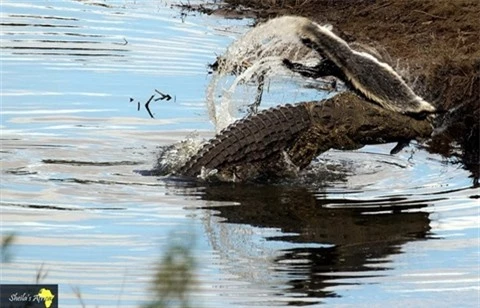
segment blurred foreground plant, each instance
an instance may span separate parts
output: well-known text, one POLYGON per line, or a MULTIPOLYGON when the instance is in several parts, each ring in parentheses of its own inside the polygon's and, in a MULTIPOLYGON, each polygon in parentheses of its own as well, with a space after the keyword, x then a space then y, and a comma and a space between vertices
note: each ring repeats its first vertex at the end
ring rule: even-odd
POLYGON ((158 265, 155 274, 152 288, 155 298, 152 302, 143 307, 148 308, 179 307, 185 308, 192 307, 190 303, 190 294, 197 283, 195 276, 196 263, 192 254, 193 242, 193 237, 189 234, 175 234, 168 243, 167 248, 158 265))
POLYGON ((11 261, 12 257, 11 252, 10 254, 10 249, 12 245, 15 240, 15 234, 13 233, 9 233, 2 236, 1 249, 1 263, 7 263, 11 261))

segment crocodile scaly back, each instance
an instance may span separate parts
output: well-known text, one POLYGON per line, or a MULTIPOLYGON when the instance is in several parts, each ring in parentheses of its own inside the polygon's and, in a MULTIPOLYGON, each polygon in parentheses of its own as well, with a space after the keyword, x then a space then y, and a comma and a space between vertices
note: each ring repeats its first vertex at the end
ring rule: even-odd
POLYGON ((295 105, 288 105, 277 107, 262 111, 257 114, 248 116, 232 124, 223 130, 200 149, 198 153, 185 163, 186 164, 175 173, 186 176, 196 176, 201 173, 202 167, 209 169, 219 169, 227 166, 234 165, 239 162, 246 163, 263 160, 273 154, 283 150, 302 132, 308 129, 311 125, 310 114, 307 108, 307 102, 295 105))

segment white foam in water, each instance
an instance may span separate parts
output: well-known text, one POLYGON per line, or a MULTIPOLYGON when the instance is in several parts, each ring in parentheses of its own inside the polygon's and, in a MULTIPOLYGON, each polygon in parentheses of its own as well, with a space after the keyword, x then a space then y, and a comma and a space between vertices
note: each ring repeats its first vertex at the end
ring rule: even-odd
POLYGON ((206 141, 199 137, 198 133, 194 132, 187 136, 184 140, 173 144, 161 150, 158 156, 157 163, 155 170, 163 175, 167 175, 177 170, 184 165, 187 161, 189 159, 198 152, 205 142, 206 141))
POLYGON ((310 66, 317 64, 320 59, 318 54, 305 46, 300 40, 297 33, 296 24, 286 17, 278 19, 273 19, 250 30, 230 45, 225 53, 218 58, 219 65, 207 90, 207 101, 208 113, 218 132, 233 122, 237 117, 237 112, 242 106, 253 103, 252 101, 235 100, 234 95, 237 91, 237 85, 253 85, 256 91, 259 84, 259 77, 263 75, 267 85, 269 79, 277 77, 294 76, 283 64, 284 59, 310 66), (220 102, 215 101, 220 96, 220 102))

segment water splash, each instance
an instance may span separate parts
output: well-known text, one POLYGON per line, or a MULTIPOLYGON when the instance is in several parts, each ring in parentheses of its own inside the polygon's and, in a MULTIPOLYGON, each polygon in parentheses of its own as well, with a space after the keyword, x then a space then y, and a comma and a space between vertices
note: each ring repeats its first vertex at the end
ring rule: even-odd
MULTIPOLYGON (((298 33, 297 24, 291 17, 274 19, 253 28, 231 44, 223 55, 218 57, 214 74, 207 90, 207 101, 208 113, 218 132, 234 121, 238 116, 238 112, 247 105, 252 103, 249 99, 248 91, 238 91, 237 87, 242 84, 248 89, 255 91, 255 101, 262 97, 263 85, 267 85, 276 80, 295 79, 295 75, 282 64, 284 59, 310 66, 316 65, 321 58, 317 53, 303 44, 298 33), (241 93, 241 98, 234 95, 241 93), (218 102, 216 98, 220 98, 218 102)), ((305 84, 305 79, 297 76, 296 82, 305 84)))
POLYGON ((161 147, 158 155, 156 164, 153 170, 155 174, 160 175, 168 175, 173 173, 183 166, 187 161, 189 159, 198 152, 205 142, 205 140, 201 139, 196 131, 187 136, 184 140, 165 147, 161 147))
MULTIPOLYGON (((217 133, 236 120, 239 115, 239 110, 249 103, 248 96, 248 90, 254 88, 257 96, 261 84, 270 83, 273 79, 282 80, 286 78, 293 79, 295 75, 283 65, 283 60, 286 59, 306 65, 313 66, 319 62, 320 58, 316 52, 304 46, 297 35, 296 24, 285 18, 271 20, 251 29, 229 46, 224 54, 218 57, 213 77, 207 89, 206 99, 209 118, 215 126, 217 133), (240 85, 244 85, 243 92, 236 88, 240 85), (241 94, 244 99, 239 99, 233 95, 241 94), (218 103, 215 97, 221 97, 218 103)), ((156 166, 154 168, 156 174, 165 175, 173 173, 181 167, 192 156, 198 151, 203 143, 191 136, 186 139, 170 146, 162 148, 159 153, 156 166)), ((205 179, 218 176, 214 170, 205 170, 200 177, 205 179)), ((305 78, 297 78, 304 82, 305 78)))

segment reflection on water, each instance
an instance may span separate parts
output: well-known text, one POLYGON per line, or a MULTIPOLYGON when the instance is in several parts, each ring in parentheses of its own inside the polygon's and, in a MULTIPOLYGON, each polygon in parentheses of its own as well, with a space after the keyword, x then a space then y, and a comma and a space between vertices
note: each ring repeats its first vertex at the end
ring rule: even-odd
MULTIPOLYGON (((268 298, 268 305, 312 305, 320 303, 353 303, 368 306, 365 296, 389 294, 405 304, 413 303, 421 297, 435 297, 431 288, 418 286, 436 283, 438 290, 462 292, 464 303, 475 301, 478 288, 470 283, 477 282, 478 272, 466 269, 458 262, 453 266, 437 255, 443 250, 452 250, 445 238, 456 237, 455 232, 467 232, 475 230, 478 223, 478 209, 471 201, 479 191, 462 185, 455 187, 453 177, 456 167, 429 163, 424 156, 407 161, 407 157, 393 157, 371 152, 357 152, 357 159, 335 151, 321 156, 314 175, 308 173, 300 186, 296 183, 270 185, 222 184, 202 187, 198 196, 207 202, 203 209, 208 210, 217 218, 208 220, 206 229, 213 247, 232 265, 227 271, 275 290, 281 285, 282 289, 275 294, 276 299, 268 298), (391 290, 377 290, 377 285, 390 285, 391 290), (464 211, 466 216, 460 221, 453 217, 464 211), (425 279, 430 273, 438 275, 438 279, 425 279), (350 294, 354 299, 336 300, 350 294), (420 174, 421 178, 413 179, 411 174, 420 174), (432 182, 429 175, 436 175, 436 182, 432 182), (395 180, 387 175, 396 174, 395 180), (450 275, 458 275, 454 280, 450 275)), ((252 298, 242 304, 267 304, 260 299, 252 298)), ((446 296, 444 300, 453 304, 458 298, 446 296)), ((473 258, 478 254, 468 248, 466 254, 473 258)), ((183 194, 190 195, 191 190, 185 190, 183 194)), ((377 305, 389 304, 387 300, 377 305)))
MULTIPOLYGON (((15 235, 8 252, 10 262, 1 265, 0 279, 2 283, 33 283, 39 270, 47 273, 44 283, 59 284, 60 307, 79 307, 78 292, 86 306, 137 307, 151 300, 150 288, 158 260, 168 249, 172 232, 185 237, 184 243, 191 243, 191 233, 196 235, 190 255, 195 259, 195 287, 189 296, 194 307, 297 306, 321 303, 349 306, 396 306, 401 305, 476 306, 479 290, 479 188, 473 188, 468 172, 414 146, 394 156, 387 155, 392 145, 367 148, 352 152, 330 151, 323 154, 303 177, 293 182, 264 185, 208 185, 142 175, 154 165, 160 147, 181 141, 195 129, 200 138, 211 138, 214 128, 208 120, 205 93, 208 85, 207 64, 212 63, 237 34, 244 32, 247 21, 230 21, 208 16, 182 16, 164 1, 2 1, 1 40, 2 66, 1 105, 1 236, 15 235), (144 104, 156 89, 175 98, 150 104, 153 120, 143 107, 137 112, 137 102, 144 104)), ((302 95, 272 84, 262 99, 266 106, 302 99, 302 95)))
MULTIPOLYGON (((375 199, 364 202, 368 207, 364 208, 356 202, 355 210, 347 206, 332 209, 324 206, 340 201, 332 200, 317 199, 314 193, 304 188, 275 186, 271 187, 243 186, 237 187, 207 187, 203 199, 211 201, 231 200, 240 206, 211 206, 207 207, 224 219, 224 223, 235 224, 247 224, 261 228, 277 229, 281 235, 265 237, 267 241, 282 241, 295 244, 309 244, 308 246, 283 249, 273 261, 273 267, 283 275, 290 277, 287 282, 290 287, 288 291, 292 296, 301 298, 305 296, 319 298, 339 296, 334 287, 352 284, 343 281, 360 277, 366 278, 387 275, 380 271, 391 268, 387 259, 390 255, 401 253, 401 246, 406 242, 424 239, 430 235, 429 214, 418 210, 428 206, 428 202, 421 202, 405 205, 399 204, 394 200, 379 200, 377 205, 375 199), (319 247, 311 246, 317 243, 319 247)), ((349 199, 340 202, 347 204, 349 199)))

